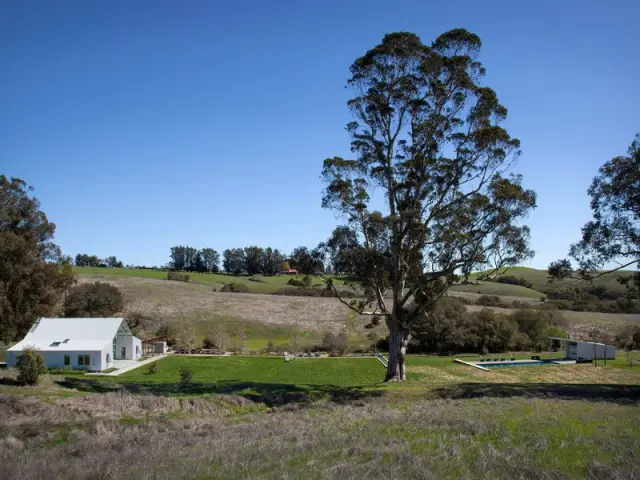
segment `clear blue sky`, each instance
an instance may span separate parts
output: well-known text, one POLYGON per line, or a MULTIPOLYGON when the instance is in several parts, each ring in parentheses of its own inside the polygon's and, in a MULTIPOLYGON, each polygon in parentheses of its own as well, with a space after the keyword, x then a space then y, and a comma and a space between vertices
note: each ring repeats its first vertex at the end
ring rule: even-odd
POLYGON ((529 217, 536 257, 531 265, 541 267, 566 254, 569 244, 579 238, 581 225, 590 218, 586 189, 601 163, 624 153, 640 126, 640 36, 638 32, 640 1, 596 1, 490 2, 288 1, 48 1, 0 1, 0 173, 19 177, 34 185, 44 211, 57 224, 56 239, 66 254, 116 255, 128 264, 166 264, 170 245, 181 244, 219 249, 254 244, 290 251, 297 245, 316 246, 339 221, 321 206, 321 161, 331 155, 349 156, 349 139, 343 127, 351 118, 345 104, 349 96, 344 88, 351 62, 393 31, 413 31, 427 43, 448 29, 462 27, 477 33, 483 41, 482 60, 488 71, 485 83, 495 89, 510 113, 507 128, 522 141, 523 154, 516 168, 539 195, 538 209, 529 217))

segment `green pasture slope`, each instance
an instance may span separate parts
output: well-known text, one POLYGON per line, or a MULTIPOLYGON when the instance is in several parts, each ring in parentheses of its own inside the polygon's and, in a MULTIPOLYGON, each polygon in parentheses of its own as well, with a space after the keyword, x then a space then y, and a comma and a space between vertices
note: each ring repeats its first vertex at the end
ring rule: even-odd
MULTIPOLYGON (((292 278, 302 278, 289 276, 257 276, 240 275, 189 273, 191 283, 199 284, 218 288, 223 285, 233 282, 246 285, 250 293, 274 293, 287 286, 287 282, 292 278), (251 280, 251 278, 261 280, 257 281, 251 280)), ((452 287, 452 291, 507 296, 534 298, 539 299, 543 293, 520 286, 487 282, 477 285, 457 285, 452 287)), ((150 278, 160 280, 166 280, 168 272, 142 269, 109 268, 87 267, 74 267, 74 272, 81 276, 104 277, 133 277, 150 278)), ((314 279, 313 285, 322 286, 321 280, 314 279)))
POLYGON ((544 293, 518 285, 505 284, 494 282, 486 282, 486 281, 479 284, 464 284, 452 286, 450 290, 454 292, 459 292, 474 293, 484 295, 491 295, 517 297, 522 297, 538 299, 545 296, 544 293))
MULTIPOLYGON (((203 285, 215 287, 219 287, 225 284, 233 283, 246 285, 251 293, 274 293, 287 286, 287 282, 292 278, 298 277, 285 275, 279 276, 267 276, 229 275, 221 273, 216 274, 200 273, 187 273, 190 277, 190 282, 203 285)), ((81 276, 104 277, 137 277, 163 280, 167 280, 167 271, 140 269, 112 268, 87 267, 73 267, 74 273, 81 276)), ((314 284, 323 284, 320 280, 314 279, 314 284)))
MULTIPOLYGON (((537 269, 526 267, 511 267, 502 275, 518 277, 524 279, 532 283, 532 289, 541 292, 546 292, 551 288, 557 288, 563 286, 581 286, 585 283, 572 280, 555 281, 549 284, 547 270, 537 269)), ((608 290, 620 292, 626 291, 624 286, 620 285, 617 280, 619 276, 630 275, 631 271, 619 271, 601 276, 593 281, 593 285, 605 287, 608 290)), ((470 278, 473 278, 479 274, 473 274, 470 278)))

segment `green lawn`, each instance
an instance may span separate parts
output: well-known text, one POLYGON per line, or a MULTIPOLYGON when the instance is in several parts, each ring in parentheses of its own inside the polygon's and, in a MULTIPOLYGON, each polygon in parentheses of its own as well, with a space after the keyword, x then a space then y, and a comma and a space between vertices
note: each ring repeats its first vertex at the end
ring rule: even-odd
POLYGON ((155 375, 148 374, 148 368, 142 367, 123 374, 117 377, 118 382, 173 383, 180 381, 180 367, 185 366, 193 371, 193 383, 237 382, 253 382, 289 385, 317 385, 356 386, 373 385, 380 382, 384 374, 384 369, 381 363, 372 358, 300 358, 286 363, 282 357, 193 357, 169 356, 157 362, 158 371, 155 375))

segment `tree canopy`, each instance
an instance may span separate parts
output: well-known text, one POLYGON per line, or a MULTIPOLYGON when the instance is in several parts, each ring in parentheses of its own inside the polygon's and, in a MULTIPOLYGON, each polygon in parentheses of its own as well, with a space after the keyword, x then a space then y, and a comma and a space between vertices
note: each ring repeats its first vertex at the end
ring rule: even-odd
MULTIPOLYGON (((626 268, 640 269, 640 135, 637 135, 629 148, 627 156, 618 156, 607 162, 599 169, 598 175, 594 178, 587 192, 591 199, 592 220, 586 223, 582 229, 582 239, 570 247, 569 258, 554 262, 548 267, 551 279, 562 279, 575 276, 584 280, 590 280, 607 272, 617 271, 626 268), (574 271, 571 260, 576 261, 577 267, 574 271), (617 264, 612 268, 606 268, 611 262, 617 264)), ((636 294, 640 288, 640 272, 636 271, 634 275, 621 276, 619 281, 627 286, 631 294, 636 294)))
POLYGON ((74 278, 71 271, 71 260, 62 256, 58 247, 53 242, 55 227, 41 210, 39 201, 30 195, 32 189, 23 180, 0 175, 0 336, 5 342, 22 337, 29 329, 37 317, 53 314, 62 295, 73 282, 74 278))
POLYGON ((108 283, 98 282, 90 284, 82 284, 71 288, 67 294, 63 306, 64 315, 68 317, 111 317, 122 311, 124 307, 124 302, 123 297, 118 288, 108 283))
POLYGON ((499 103, 496 93, 480 83, 486 70, 477 59, 481 45, 480 38, 462 28, 443 33, 430 45, 424 44, 416 34, 402 32, 385 35, 382 42, 353 63, 348 84, 355 95, 347 104, 356 119, 346 126, 351 138, 352 159, 333 157, 325 160, 322 173, 327 185, 322 205, 341 213, 356 234, 360 283, 365 298, 361 301, 343 302, 359 313, 383 317, 390 331, 390 356, 386 380, 405 379, 404 361, 413 319, 432 308, 453 282, 456 274, 492 266, 497 268, 516 264, 533 255, 528 245, 529 229, 519 222, 536 204, 535 193, 522 187, 522 177, 508 173, 520 152, 520 143, 501 126, 507 116, 507 109, 499 103))

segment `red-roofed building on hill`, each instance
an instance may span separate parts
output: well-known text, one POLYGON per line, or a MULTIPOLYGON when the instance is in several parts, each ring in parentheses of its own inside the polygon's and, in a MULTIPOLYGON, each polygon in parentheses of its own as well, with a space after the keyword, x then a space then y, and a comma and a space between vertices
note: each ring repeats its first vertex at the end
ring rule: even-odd
POLYGON ((275 274, 277 275, 298 275, 298 273, 296 269, 288 269, 286 270, 280 271, 275 274))

